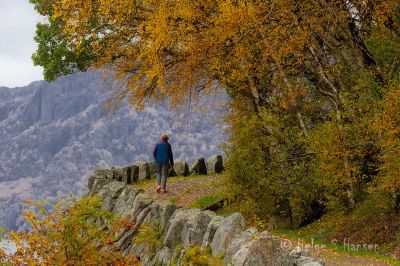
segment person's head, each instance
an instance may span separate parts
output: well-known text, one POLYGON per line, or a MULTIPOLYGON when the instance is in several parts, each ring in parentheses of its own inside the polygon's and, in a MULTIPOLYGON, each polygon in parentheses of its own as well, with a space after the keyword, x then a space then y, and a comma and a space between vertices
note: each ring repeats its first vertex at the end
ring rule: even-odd
POLYGON ((161 139, 164 141, 168 141, 169 139, 169 137, 167 133, 162 133, 161 135, 161 139))

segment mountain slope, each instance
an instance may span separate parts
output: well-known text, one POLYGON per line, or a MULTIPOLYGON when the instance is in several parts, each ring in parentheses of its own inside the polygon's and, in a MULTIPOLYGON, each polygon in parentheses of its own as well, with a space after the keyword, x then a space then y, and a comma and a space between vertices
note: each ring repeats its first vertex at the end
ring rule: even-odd
POLYGON ((110 87, 111 81, 104 81, 97 72, 87 72, 64 77, 50 84, 43 82, 34 82, 26 87, 12 89, 0 87, 0 175, 0 210, 3 226, 16 230, 23 224, 20 217, 22 199, 44 199, 53 204, 58 198, 70 193, 78 194, 85 188, 87 175, 95 169, 129 164, 135 161, 151 159, 151 151, 161 132, 166 131, 171 132, 171 142, 176 157, 190 161, 199 156, 207 156, 217 153, 221 153, 219 145, 225 138, 222 125, 218 119, 225 111, 219 107, 220 101, 205 100, 211 108, 206 112, 173 112, 164 105, 149 107, 140 113, 124 106, 113 116, 103 109, 102 105, 109 95, 104 89, 110 87))

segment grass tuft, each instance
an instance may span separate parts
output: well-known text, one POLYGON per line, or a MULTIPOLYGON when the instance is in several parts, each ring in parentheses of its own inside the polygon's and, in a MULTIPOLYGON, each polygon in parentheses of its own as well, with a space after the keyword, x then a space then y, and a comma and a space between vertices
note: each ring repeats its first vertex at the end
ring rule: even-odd
POLYGON ((193 208, 197 208, 203 210, 222 199, 222 197, 221 193, 218 193, 214 194, 206 195, 198 199, 191 203, 191 207, 193 208))

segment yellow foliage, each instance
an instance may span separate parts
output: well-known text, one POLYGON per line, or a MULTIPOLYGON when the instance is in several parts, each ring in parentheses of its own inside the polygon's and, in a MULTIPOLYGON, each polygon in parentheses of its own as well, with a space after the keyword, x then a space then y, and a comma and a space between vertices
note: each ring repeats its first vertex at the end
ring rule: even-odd
POLYGON ((396 86, 397 87, 391 87, 381 102, 381 112, 378 116, 374 124, 374 128, 379 135, 379 143, 382 150, 381 157, 382 162, 379 182, 381 183, 378 188, 386 192, 392 199, 393 204, 395 209, 400 209, 400 151, 400 87, 396 86))
MULTIPOLYGON (((196 97, 198 91, 211 92, 221 88, 231 88, 242 94, 254 94, 255 90, 260 90, 258 82, 264 80, 266 75, 282 64, 285 72, 290 65, 299 65, 314 59, 306 47, 317 47, 323 37, 329 43, 328 33, 345 28, 352 15, 351 8, 364 12, 374 20, 386 21, 400 5, 396 1, 384 0, 371 7, 364 0, 351 1, 353 8, 344 0, 322 1, 292 1, 273 0, 269 1, 225 0, 220 1, 212 0, 199 1, 179 0, 144 0, 140 1, 120 0, 53 0, 53 19, 60 19, 65 26, 64 30, 72 49, 79 51, 80 46, 89 42, 91 51, 95 56, 94 67, 111 69, 122 86, 114 92, 117 105, 127 98, 130 104, 142 108, 147 101, 156 101, 162 99, 170 99, 172 104, 180 103, 186 99, 196 97)), ((289 103, 293 99, 296 86, 288 94, 289 103)), ((299 87, 299 94, 303 96, 304 90, 299 87)), ((285 93, 277 84, 280 94, 285 93)))
POLYGON ((122 229, 123 222, 115 221, 111 213, 100 208, 101 204, 99 200, 94 197, 86 197, 77 201, 72 198, 66 201, 60 201, 51 212, 47 211, 43 203, 37 203, 29 202, 30 206, 34 210, 28 210, 23 216, 31 226, 31 230, 16 232, 12 232, 8 233, 8 238, 16 244, 17 250, 14 254, 7 255, 2 251, 0 251, 1 258, 4 262, 16 265, 111 265, 139 265, 136 257, 131 255, 127 256, 123 256, 118 252, 113 252, 113 246, 115 242, 115 232, 122 229), (105 230, 98 224, 94 222, 102 220, 111 230, 105 230), (99 244, 103 244, 103 248, 100 248, 99 244))

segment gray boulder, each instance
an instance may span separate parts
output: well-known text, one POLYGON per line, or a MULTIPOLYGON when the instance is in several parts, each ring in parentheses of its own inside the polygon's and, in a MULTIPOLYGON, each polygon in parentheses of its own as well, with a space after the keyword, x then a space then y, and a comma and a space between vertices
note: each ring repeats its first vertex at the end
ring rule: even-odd
POLYGON ((133 207, 131 210, 132 215, 137 214, 142 210, 147 207, 151 205, 153 201, 152 200, 149 196, 143 193, 139 193, 136 197, 134 202, 133 207))
POLYGON ((223 170, 223 159, 221 155, 216 155, 209 157, 209 159, 207 161, 207 169, 208 173, 221 173, 223 170))
POLYGON ((195 161, 190 170, 191 173, 195 174, 206 175, 207 173, 207 168, 204 157, 200 157, 195 161))
POLYGON ((88 195, 92 196, 99 193, 100 190, 106 185, 114 181, 110 179, 108 179, 100 178, 96 176, 90 176, 88 182, 88 189, 89 187, 88 195))
POLYGON ((303 249, 299 246, 294 247, 289 253, 289 257, 292 258, 293 262, 293 264, 300 266, 324 266, 325 264, 322 260, 316 259, 309 256, 309 252, 303 249))
POLYGON ((145 179, 150 179, 150 170, 149 163, 145 162, 143 162, 139 161, 134 164, 135 165, 138 167, 138 181, 147 180, 145 179))
POLYGON ((170 248, 175 248, 179 243, 183 243, 184 247, 186 248, 193 244, 196 245, 201 245, 204 233, 207 229, 208 223, 210 222, 213 215, 212 212, 202 212, 197 209, 177 209, 174 213, 167 225, 164 235, 164 245, 170 248))
POLYGON ((240 213, 235 213, 230 216, 223 219, 217 229, 214 236, 210 246, 211 246, 212 255, 215 256, 224 255, 231 241, 235 238, 243 231, 245 226, 245 222, 243 217, 240 213))
POLYGON ((240 249, 244 244, 245 243, 253 238, 257 233, 258 232, 256 228, 248 228, 239 235, 232 240, 227 249, 225 255, 225 261, 228 265, 231 262, 232 258, 240 249))
POLYGON ((110 210, 114 207, 116 201, 126 184, 122 182, 117 181, 113 181, 108 184, 102 187, 98 193, 99 197, 100 196, 103 203, 102 208, 104 208, 110 210))
POLYGON ((223 219, 223 217, 219 216, 214 216, 210 222, 207 227, 207 229, 204 235, 201 247, 204 248, 206 248, 211 243, 217 229, 223 219))
POLYGON ((189 175, 189 167, 186 161, 178 160, 174 162, 174 167, 173 167, 175 171, 176 175, 181 176, 185 176, 189 175))
POLYGON ((145 223, 150 224, 157 227, 159 226, 161 230, 161 232, 164 232, 165 227, 175 211, 178 209, 178 206, 172 203, 168 202, 153 202, 151 206, 151 210, 149 214, 147 216, 144 222, 145 223))
POLYGON ((183 245, 185 250, 194 245, 198 246, 202 245, 203 239, 209 223, 216 215, 214 212, 208 211, 202 211, 197 214, 194 218, 195 219, 189 219, 182 229, 183 239, 183 245))
POLYGON ((275 265, 295 265, 288 258, 283 255, 285 251, 281 249, 279 239, 272 237, 269 233, 265 231, 255 238, 241 246, 240 248, 234 255, 231 262, 225 262, 237 266, 252 266, 275 265))
POLYGON ((304 253, 294 252, 296 255, 289 249, 282 247, 282 240, 270 234, 266 230, 255 237, 253 237, 245 243, 241 245, 237 252, 232 257, 232 261, 225 261, 225 263, 237 266, 252 266, 275 265, 283 265, 322 266, 325 264, 321 261, 307 256, 299 255, 304 253))
POLYGON ((130 219, 132 214, 132 210, 134 206, 136 196, 143 191, 130 186, 126 186, 121 192, 115 203, 115 204, 113 208, 113 212, 119 215, 123 218, 130 219))
POLYGON ((176 210, 171 218, 168 222, 165 230, 164 237, 164 245, 169 248, 174 249, 178 244, 182 242, 182 230, 188 219, 192 219, 198 214, 199 210, 193 209, 179 209, 177 210, 176 210))

